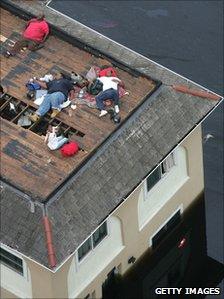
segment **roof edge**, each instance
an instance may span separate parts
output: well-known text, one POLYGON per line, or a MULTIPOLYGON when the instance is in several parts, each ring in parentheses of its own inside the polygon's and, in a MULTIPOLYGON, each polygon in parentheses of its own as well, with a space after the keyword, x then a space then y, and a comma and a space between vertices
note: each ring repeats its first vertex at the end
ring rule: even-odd
POLYGON ((109 217, 113 215, 113 213, 121 207, 135 191, 141 183, 142 182, 144 181, 146 177, 150 175, 155 169, 157 167, 166 159, 168 155, 174 151, 188 136, 202 124, 211 113, 213 113, 214 110, 218 108, 218 107, 224 100, 224 99, 222 96, 221 99, 205 116, 181 139, 181 141, 176 144, 167 154, 147 175, 143 177, 139 183, 129 192, 126 196, 103 220, 94 231, 92 231, 90 235, 75 249, 75 251, 66 258, 65 258, 63 262, 62 262, 56 267, 54 271, 56 272, 75 254, 80 246, 82 246, 89 237, 93 233, 99 228, 102 223, 102 222, 106 221, 109 217))

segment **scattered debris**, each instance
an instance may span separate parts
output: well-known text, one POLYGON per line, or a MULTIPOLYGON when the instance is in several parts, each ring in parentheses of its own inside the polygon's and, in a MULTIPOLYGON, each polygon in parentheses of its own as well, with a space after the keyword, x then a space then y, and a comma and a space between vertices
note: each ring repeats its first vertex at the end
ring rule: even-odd
POLYGON ((16 111, 16 109, 14 104, 10 102, 9 105, 10 105, 10 109, 9 110, 17 112, 16 111))
POLYGON ((4 42, 8 39, 6 37, 0 34, 0 41, 2 42, 4 42))
POLYGON ((26 127, 30 125, 31 125, 32 122, 31 121, 29 118, 28 114, 25 114, 23 115, 19 118, 17 123, 19 126, 26 127))

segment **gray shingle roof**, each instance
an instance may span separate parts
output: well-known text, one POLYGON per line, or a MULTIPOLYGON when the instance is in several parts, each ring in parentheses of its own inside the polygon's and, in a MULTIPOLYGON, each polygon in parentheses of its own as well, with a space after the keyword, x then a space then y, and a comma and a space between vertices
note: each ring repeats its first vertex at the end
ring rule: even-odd
MULTIPOLYGON (((162 85, 134 114, 113 136, 106 141, 96 153, 70 180, 54 197, 49 200, 45 207, 52 224, 53 239, 58 265, 79 246, 109 213, 113 211, 122 201, 171 150, 179 142, 196 126, 217 103, 217 102, 192 96, 174 91, 170 86, 162 85)), ((30 213, 30 206, 26 200, 21 198, 10 188, 5 185, 2 191, 1 220, 2 242, 14 248, 44 265, 48 266, 42 221, 43 212, 40 204, 35 209, 34 213, 30 213)), ((55 25, 60 26, 67 32, 74 32, 85 41, 85 36, 90 44, 94 44, 97 39, 104 40, 99 46, 100 50, 104 51, 108 50, 117 59, 124 59, 133 67, 167 84, 181 83, 198 89, 198 87, 166 69, 127 49, 117 45, 103 37, 94 34, 85 27, 81 30, 81 25, 71 20, 66 20, 59 14, 55 20, 55 12, 46 9, 45 13, 48 20, 52 20, 55 25)), ((18 1, 7 1, 35 14, 39 9, 40 3, 36 3, 30 7, 24 2, 18 1)))
POLYGON ((142 180, 170 151, 195 125, 211 108, 211 102, 200 98, 187 96, 187 95, 175 92, 168 87, 161 87, 160 91, 154 96, 155 100, 149 98, 145 104, 134 116, 100 151, 92 160, 88 162, 84 170, 71 179, 70 184, 61 195, 59 199, 52 200, 48 205, 48 214, 52 220, 53 232, 57 237, 55 240, 59 260, 62 260, 77 248, 85 239, 99 224, 142 180), (61 241, 63 238, 63 246, 61 241))
POLYGON ((3 184, 1 188, 1 242, 13 248, 26 255, 31 257, 41 263, 47 265, 48 263, 48 258, 46 254, 45 245, 45 239, 42 221, 43 213, 41 208, 35 205, 35 211, 33 214, 31 211, 31 207, 29 201, 22 198, 17 194, 10 188, 3 184))

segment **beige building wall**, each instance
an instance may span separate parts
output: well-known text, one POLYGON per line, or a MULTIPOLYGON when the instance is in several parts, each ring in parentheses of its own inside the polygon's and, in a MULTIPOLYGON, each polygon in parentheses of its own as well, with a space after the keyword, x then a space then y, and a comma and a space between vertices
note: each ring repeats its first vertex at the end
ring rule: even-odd
MULTIPOLYGON (((30 273, 30 278, 29 276, 30 283, 32 290, 32 297, 26 296, 19 296, 20 292, 17 282, 21 275, 17 274, 18 280, 14 275, 13 285, 19 290, 14 293, 1 287, 1 298, 68 298, 67 281, 68 273, 71 262, 71 258, 55 273, 28 259, 23 258, 30 273)), ((4 278, 2 273, 1 282, 1 286, 4 278)), ((12 271, 13 274, 13 270, 12 271)))
POLYGON ((20 298, 16 296, 12 293, 8 291, 1 287, 0 290, 0 298, 4 299, 8 298, 12 298, 12 299, 16 298, 20 298))
POLYGON ((149 247, 149 240, 161 226, 178 208, 182 206, 183 210, 187 209, 204 189, 203 160, 201 125, 198 128, 194 130, 192 134, 187 137, 181 145, 186 149, 187 159, 187 169, 189 178, 185 183, 165 205, 157 213, 143 229, 139 232, 138 217, 138 204, 139 196, 143 186, 144 182, 138 186, 138 187, 129 197, 124 203, 124 204, 115 211, 113 215, 119 217, 122 223, 122 228, 123 242, 125 246, 123 250, 98 276, 78 297, 83 299, 88 293, 91 294, 95 289, 96 298, 100 298, 102 294, 102 285, 106 278, 108 273, 116 266, 120 265, 121 274, 124 274, 132 265, 128 263, 128 259, 132 256, 138 259, 149 247))
MULTIPOLYGON (((121 274, 123 274, 132 266, 128 263, 128 259, 132 256, 138 259, 148 248, 150 239, 160 227, 179 207, 183 207, 183 211, 188 208, 191 204, 204 189, 202 144, 201 127, 200 125, 180 144, 186 149, 188 178, 182 186, 163 206, 140 231, 139 229, 138 210, 139 197, 145 182, 142 182, 134 192, 129 197, 112 215, 118 217, 121 222, 121 234, 124 247, 117 256, 112 259, 108 264, 89 284, 77 297, 82 299, 89 294, 94 294, 95 298, 100 298, 102 295, 102 284, 106 279, 108 274, 114 267, 118 267, 121 274)), ((73 265, 74 260, 77 262, 74 256, 73 256, 54 273, 31 261, 26 259, 27 265, 31 274, 31 281, 33 298, 68 298, 68 281, 73 281, 68 276, 73 265)), ((2 291, 3 298, 8 298, 6 290, 2 291)))

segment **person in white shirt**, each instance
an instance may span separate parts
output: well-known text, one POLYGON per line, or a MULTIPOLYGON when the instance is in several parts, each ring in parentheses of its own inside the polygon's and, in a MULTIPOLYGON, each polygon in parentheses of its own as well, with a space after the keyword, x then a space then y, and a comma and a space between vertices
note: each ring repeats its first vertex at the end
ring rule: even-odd
POLYGON ((56 150, 63 146, 64 144, 68 142, 68 138, 65 137, 61 135, 62 136, 57 136, 58 128, 53 126, 49 125, 46 136, 45 135, 45 140, 44 140, 47 145, 48 146, 50 150, 56 150))
POLYGON ((100 113, 99 117, 101 117, 107 114, 108 113, 106 109, 105 111, 105 106, 104 101, 109 99, 113 101, 114 103, 114 109, 116 113, 119 113, 119 98, 118 85, 122 83, 120 79, 116 77, 111 77, 111 74, 109 73, 104 77, 99 77, 98 80, 103 83, 103 91, 99 94, 96 97, 96 103, 97 107, 100 111, 100 113))

